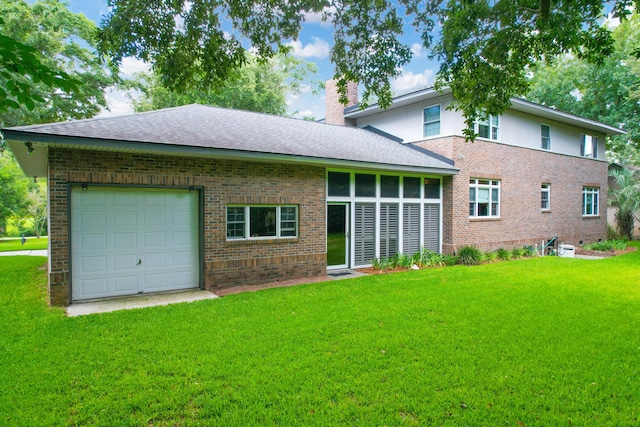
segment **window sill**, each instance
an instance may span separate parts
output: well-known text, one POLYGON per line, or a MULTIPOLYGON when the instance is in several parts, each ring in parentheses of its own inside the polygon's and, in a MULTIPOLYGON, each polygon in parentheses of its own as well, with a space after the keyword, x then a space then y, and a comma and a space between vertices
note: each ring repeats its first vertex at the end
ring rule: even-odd
POLYGON ((502 219, 499 217, 471 217, 469 218, 470 222, 476 222, 495 221, 499 221, 502 219))
POLYGON ((582 218, 583 219, 599 219, 600 217, 600 215, 591 216, 587 216, 583 215, 582 218))
POLYGON ((551 210, 549 209, 545 209, 540 211, 542 212, 540 213, 546 214, 551 213, 551 210))
POLYGON ((233 246, 238 245, 250 245, 273 244, 278 244, 299 243, 299 237, 277 238, 265 238, 243 239, 227 239, 226 243, 233 246))

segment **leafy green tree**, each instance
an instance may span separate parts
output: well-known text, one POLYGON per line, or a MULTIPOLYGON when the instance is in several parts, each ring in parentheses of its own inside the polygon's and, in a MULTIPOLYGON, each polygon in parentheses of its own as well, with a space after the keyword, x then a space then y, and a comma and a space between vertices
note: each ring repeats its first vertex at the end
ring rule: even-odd
POLYGON ((533 74, 530 91, 526 98, 565 111, 625 129, 629 134, 614 137, 608 143, 610 161, 640 164, 640 62, 636 56, 635 51, 640 44, 640 15, 634 12, 628 19, 623 21, 612 31, 615 51, 599 65, 592 64, 584 59, 574 56, 565 56, 548 65, 541 63, 532 68, 533 74))
POLYGON ((4 232, 8 219, 13 216, 22 212, 28 206, 27 197, 29 189, 29 181, 24 175, 17 165, 13 156, 7 149, 3 152, 0 152, 0 235, 4 232))
POLYGON ((23 0, 0 0, 0 103, 0 125, 8 126, 60 121, 92 117, 106 106, 104 90, 117 81, 117 74, 108 69, 94 49, 97 26, 83 15, 70 12, 65 2, 58 0, 40 0, 30 4, 23 0))
MULTIPOLYGON (((508 107, 510 96, 526 94, 528 86, 526 68, 545 58, 549 59, 568 51, 597 63, 612 52, 610 31, 600 25, 605 5, 611 3, 604 0, 457 0, 388 0, 362 1, 314 0, 205 0, 194 2, 167 0, 144 2, 133 0, 111 0, 112 9, 101 25, 99 47, 102 52, 112 54, 117 62, 126 56, 134 56, 152 63, 163 85, 182 92, 192 86, 219 87, 246 61, 242 41, 248 41, 261 58, 270 57, 279 51, 286 50, 285 41, 298 38, 306 13, 321 13, 334 27, 334 44, 331 55, 342 100, 346 103, 346 82, 353 81, 363 84, 365 102, 375 98, 385 108, 391 101, 390 80, 399 75, 412 56, 411 49, 402 39, 405 21, 411 23, 425 46, 442 64, 436 82, 439 87, 450 86, 470 126, 481 109, 495 115, 508 107)), ((617 0, 614 8, 623 15, 636 0, 617 0)))
POLYGON ((634 222, 640 220, 640 182, 640 173, 637 169, 623 168, 611 169, 610 176, 614 178, 614 184, 609 189, 609 198, 608 203, 612 206, 616 208, 615 216, 617 224, 617 230, 619 234, 631 240, 633 238, 634 222))
POLYGON ((134 109, 139 112, 196 103, 281 115, 285 115, 287 110, 286 97, 287 93, 299 93, 303 79, 310 74, 317 72, 317 67, 313 64, 285 56, 278 56, 259 62, 255 56, 247 54, 247 60, 244 66, 232 72, 228 81, 215 91, 206 91, 194 88, 181 92, 173 91, 163 86, 160 82, 161 77, 154 73, 147 73, 139 74, 133 82, 128 83, 129 86, 142 92, 142 96, 132 100, 134 109))

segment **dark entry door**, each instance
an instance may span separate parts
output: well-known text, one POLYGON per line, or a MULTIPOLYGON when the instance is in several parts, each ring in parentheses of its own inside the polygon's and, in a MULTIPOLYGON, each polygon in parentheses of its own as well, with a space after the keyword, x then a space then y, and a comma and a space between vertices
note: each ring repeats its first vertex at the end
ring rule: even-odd
POLYGON ((347 203, 332 203, 327 205, 327 268, 346 268, 349 260, 349 204, 347 203))

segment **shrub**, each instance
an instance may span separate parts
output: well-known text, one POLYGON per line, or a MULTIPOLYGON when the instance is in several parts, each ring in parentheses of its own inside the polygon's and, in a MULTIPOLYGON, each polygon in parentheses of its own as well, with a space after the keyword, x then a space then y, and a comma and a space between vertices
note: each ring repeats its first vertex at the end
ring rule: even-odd
POLYGON ((626 249, 627 245, 627 241, 623 240, 606 240, 606 241, 583 245, 584 250, 607 251, 618 250, 622 250, 626 249))
POLYGON ((499 248, 496 252, 496 254, 497 258, 503 261, 508 261, 511 257, 511 252, 503 248, 499 248))
POLYGON ((513 248, 511 252, 511 257, 514 259, 518 259, 523 257, 525 252, 525 249, 523 248, 513 248))
POLYGON ((478 265, 482 263, 483 257, 483 253, 477 248, 473 246, 466 246, 460 249, 459 249, 457 253, 458 263, 469 266, 474 265, 478 265))
POLYGON ((422 267, 439 267, 445 265, 445 255, 436 253, 435 251, 428 249, 422 248, 420 252, 417 255, 416 253, 418 261, 413 263, 415 263, 422 267))
POLYGON ((396 254, 395 256, 391 258, 390 263, 392 266, 392 268, 399 267, 407 268, 411 268, 412 264, 412 258, 405 254, 396 254))
POLYGON ((535 248, 531 246, 526 246, 524 249, 523 257, 532 257, 538 254, 535 248))
POLYGON ((454 255, 448 254, 442 256, 442 259, 443 265, 448 266, 452 266, 458 264, 458 257, 454 255))
POLYGON ((483 254, 483 262, 485 262, 487 263, 495 261, 497 258, 497 254, 494 250, 494 252, 488 252, 483 254))

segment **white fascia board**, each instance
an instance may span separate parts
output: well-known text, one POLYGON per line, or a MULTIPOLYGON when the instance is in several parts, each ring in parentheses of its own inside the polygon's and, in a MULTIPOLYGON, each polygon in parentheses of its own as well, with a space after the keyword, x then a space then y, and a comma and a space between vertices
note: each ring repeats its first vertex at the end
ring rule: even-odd
POLYGON ((111 152, 125 152, 137 154, 147 154, 171 156, 222 159, 228 160, 249 161, 309 165, 323 167, 348 168, 410 173, 421 173, 441 175, 445 176, 458 174, 459 170, 454 167, 427 167, 369 162, 356 160, 346 160, 271 153, 256 152, 203 147, 183 146, 142 142, 105 140, 37 134, 26 134, 19 132, 6 131, 5 136, 16 156, 20 165, 27 176, 47 176, 48 147, 111 152), (24 142, 31 142, 34 149, 33 154, 28 155, 24 142), (34 154, 39 153, 36 165, 34 154))
POLYGON ((545 118, 599 132, 604 133, 609 136, 626 134, 627 132, 621 129, 596 121, 578 116, 518 98, 512 98, 511 101, 512 104, 511 109, 522 112, 545 118))
POLYGON ((391 104, 387 109, 382 109, 377 103, 369 106, 364 109, 361 109, 357 107, 352 107, 347 111, 344 112, 344 117, 358 119, 376 113, 402 107, 407 105, 437 97, 447 94, 451 92, 450 88, 445 88, 440 90, 436 90, 432 87, 394 97, 391 104))

